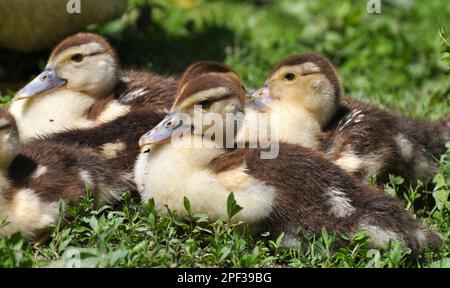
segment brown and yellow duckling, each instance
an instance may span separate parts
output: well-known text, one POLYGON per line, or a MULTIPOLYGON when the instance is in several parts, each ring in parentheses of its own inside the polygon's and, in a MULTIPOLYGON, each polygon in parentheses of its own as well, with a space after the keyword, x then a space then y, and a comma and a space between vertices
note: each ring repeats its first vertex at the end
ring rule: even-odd
POLYGON ((117 202, 120 198, 120 193, 127 189, 134 189, 134 185, 130 174, 125 174, 118 170, 110 168, 105 161, 90 149, 42 141, 37 140, 23 145, 19 145, 19 137, 14 118, 5 109, 0 109, 0 212, 0 222, 5 220, 7 225, 0 227, 0 237, 8 236, 16 232, 21 232, 25 238, 35 241, 41 241, 50 235, 50 225, 57 224, 60 217, 59 212, 59 201, 75 201, 78 197, 86 195, 86 188, 91 189, 96 205, 111 204, 117 202))
POLYGON ((177 86, 177 80, 171 77, 162 77, 148 72, 133 70, 121 70, 117 53, 103 37, 88 33, 79 33, 64 40, 53 49, 44 71, 18 92, 10 108, 11 112, 16 119, 22 139, 48 134, 70 128, 92 127, 124 115, 134 110, 144 107, 155 110, 162 111, 169 109, 177 86))
POLYGON ((389 174, 399 175, 409 180, 426 179, 436 172, 437 166, 433 157, 438 157, 445 152, 445 143, 450 140, 450 127, 448 119, 435 122, 414 120, 364 102, 348 99, 342 99, 342 90, 338 76, 332 64, 325 58, 313 53, 301 53, 285 59, 275 66, 266 82, 266 86, 255 93, 255 97, 270 98, 270 106, 274 113, 280 113, 282 134, 295 134, 285 139, 289 142, 323 150, 331 161, 353 175, 366 180, 375 174, 380 183, 387 181, 389 174), (314 143, 314 146, 307 143, 314 143))
MULTIPOLYGON (((71 145, 78 145, 91 148, 103 156, 111 167, 128 172, 132 171, 137 157, 140 151, 139 146, 136 144, 142 135, 154 127, 163 119, 165 114, 144 107, 144 109, 134 110, 125 115, 103 124, 96 127, 72 129, 49 135, 43 138, 49 141, 71 145)), ((207 61, 202 61, 192 65, 187 69, 183 75, 183 83, 189 79, 193 78, 205 73, 218 73, 234 79, 240 79, 236 72, 227 66, 220 63, 207 61)))
MULTIPOLYGON (((366 229, 371 237, 373 246, 386 247, 390 241, 397 241, 409 246, 416 252, 426 247, 437 247, 442 242, 438 233, 426 228, 400 207, 389 197, 377 190, 368 188, 314 151, 296 144, 280 143, 278 156, 270 160, 261 159, 263 148, 238 148, 240 130, 230 134, 234 143, 230 149, 220 135, 225 131, 232 131, 237 123, 228 121, 227 113, 235 120, 240 113, 245 117, 259 112, 247 106, 246 94, 240 82, 216 73, 207 73, 180 85, 185 88, 180 90, 170 112, 161 123, 142 137, 139 142, 143 152, 139 155, 135 168, 135 180, 143 201, 154 198, 157 210, 175 210, 182 215, 188 215, 183 205, 185 196, 191 201, 191 213, 207 213, 211 220, 227 217, 226 201, 232 191, 237 202, 243 209, 232 220, 249 222, 255 233, 270 231, 275 238, 281 232, 285 233, 284 244, 290 246, 297 245, 297 232, 319 235, 323 228, 353 235, 358 229, 366 229), (220 126, 212 125, 207 119, 211 117, 216 119, 219 114, 222 118, 220 126), (200 111, 201 119, 187 120, 197 113, 196 108, 200 111), (182 140, 178 144, 174 139, 182 140)), ((242 125, 243 130, 249 126, 242 125)))

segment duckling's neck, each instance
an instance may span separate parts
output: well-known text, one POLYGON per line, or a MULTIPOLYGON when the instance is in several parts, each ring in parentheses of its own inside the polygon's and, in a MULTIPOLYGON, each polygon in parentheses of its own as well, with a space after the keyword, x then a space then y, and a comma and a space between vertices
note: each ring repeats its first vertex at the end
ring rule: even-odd
POLYGON ((279 137, 278 133, 278 129, 272 129, 278 126, 278 122, 276 118, 270 113, 263 113, 255 110, 251 108, 246 107, 244 111, 244 117, 241 126, 237 132, 236 138, 234 139, 234 143, 238 145, 245 143, 245 147, 253 147, 264 145, 265 142, 269 142, 273 140, 278 141, 279 137))
POLYGON ((225 152, 225 149, 216 143, 203 137, 190 135, 183 137, 184 139, 178 143, 172 142, 152 149, 149 156, 153 158, 162 155, 174 163, 178 161, 183 161, 192 167, 206 167, 211 161, 213 159, 225 152))
POLYGON ((88 127, 92 125, 86 116, 86 111, 95 103, 96 99, 86 94, 81 93, 65 89, 60 89, 51 93, 27 99, 15 101, 11 104, 10 111, 16 120, 21 140, 25 140, 40 135, 44 135, 60 131, 69 128, 79 128, 88 127))
MULTIPOLYGON (((198 146, 178 146, 173 143, 167 143, 163 145, 153 146, 149 152, 139 154, 134 169, 135 181, 140 192, 143 201, 147 201, 156 194, 161 193, 166 194, 170 198, 170 193, 181 193, 187 187, 192 185, 189 181, 193 180, 193 175, 201 171, 216 157, 225 151, 221 148, 198 146)), ((194 140, 203 140, 199 137, 201 139, 191 139, 194 140)))
POLYGON ((334 116, 338 109, 335 105, 327 107, 323 107, 320 109, 306 112, 308 113, 318 122, 322 130, 323 130, 334 116))
POLYGON ((277 131, 278 139, 283 142, 300 145, 308 148, 317 149, 320 147, 321 125, 313 113, 305 109, 300 105, 295 103, 291 103, 287 101, 275 100, 270 103, 270 108, 273 110, 270 113, 274 119, 270 122, 276 127, 277 131))

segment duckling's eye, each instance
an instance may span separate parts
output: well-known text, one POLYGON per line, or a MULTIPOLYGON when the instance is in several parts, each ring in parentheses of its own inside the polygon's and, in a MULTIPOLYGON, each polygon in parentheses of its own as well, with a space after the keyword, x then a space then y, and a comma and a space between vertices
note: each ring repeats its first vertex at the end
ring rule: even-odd
POLYGON ((212 103, 211 100, 207 99, 203 99, 205 100, 202 100, 197 104, 200 105, 203 107, 201 108, 208 108, 210 107, 212 103))
POLYGON ((78 53, 76 54, 74 54, 71 58, 72 61, 74 62, 78 62, 78 63, 82 61, 83 59, 83 55, 78 53))
POLYGON ((294 80, 296 77, 297 76, 293 73, 287 73, 286 75, 285 73, 284 79, 290 81, 294 80))

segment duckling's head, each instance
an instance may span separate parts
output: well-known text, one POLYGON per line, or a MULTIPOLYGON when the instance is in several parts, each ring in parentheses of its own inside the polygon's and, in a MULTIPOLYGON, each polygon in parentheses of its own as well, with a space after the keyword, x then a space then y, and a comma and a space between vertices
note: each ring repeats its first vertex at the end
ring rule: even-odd
POLYGON ((16 99, 20 99, 27 98, 43 94, 51 90, 64 86, 66 89, 87 94, 98 99, 111 93, 119 80, 119 61, 116 52, 106 40, 101 36, 89 33, 79 33, 65 39, 54 48, 47 63, 45 70, 17 93, 16 99))
POLYGON ((328 60, 321 56, 314 53, 302 53, 288 57, 275 66, 267 80, 264 88, 259 90, 255 94, 256 97, 266 96, 267 92, 273 99, 279 99, 283 101, 290 101, 294 104, 298 104, 311 113, 322 126, 326 125, 336 110, 340 99, 341 91, 340 83, 336 72, 333 66, 328 60))
POLYGON ((235 116, 240 113, 244 113, 244 108, 247 100, 247 96, 241 84, 241 82, 220 73, 207 73, 194 78, 184 79, 187 81, 182 83, 170 112, 156 127, 141 137, 139 144, 142 147, 152 144, 164 142, 169 139, 173 135, 180 132, 184 132, 188 130, 197 136, 203 136, 207 135, 213 140, 217 140, 221 132, 224 137, 229 128, 235 125, 235 116), (220 123, 221 131, 217 131, 218 123, 220 123))
POLYGON ((246 88, 242 79, 236 71, 228 66, 224 64, 218 62, 210 61, 201 61, 193 64, 188 67, 183 74, 180 81, 178 88, 177 94, 179 94, 186 84, 192 80, 209 73, 219 74, 229 79, 239 85, 247 93, 248 103, 251 107, 261 111, 266 111, 270 110, 269 106, 265 105, 263 102, 256 98, 251 96, 248 89, 246 88))
POLYGON ((19 149, 19 140, 17 128, 15 120, 13 117, 6 109, 0 108, 0 167, 3 168, 8 167, 11 162, 17 154, 19 149))

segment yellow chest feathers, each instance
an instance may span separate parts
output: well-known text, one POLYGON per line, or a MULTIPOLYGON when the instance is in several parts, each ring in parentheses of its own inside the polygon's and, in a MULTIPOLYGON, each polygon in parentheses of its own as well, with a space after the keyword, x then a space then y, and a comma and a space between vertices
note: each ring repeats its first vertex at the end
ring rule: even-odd
POLYGON ((112 120, 129 112, 129 106, 119 104, 117 101, 111 100, 94 119, 89 119, 87 111, 95 104, 96 99, 86 94, 65 90, 59 90, 48 94, 23 100, 15 101, 11 104, 10 111, 16 120, 21 140, 25 140, 36 136, 49 134, 72 128, 89 128, 112 120))
POLYGON ((16 120, 21 141, 39 135, 43 135, 60 131, 66 128, 76 128, 90 126, 90 124, 86 117, 86 111, 95 101, 95 99, 84 94, 65 90, 59 90, 52 93, 23 100, 14 101, 10 107, 10 111, 16 120))

